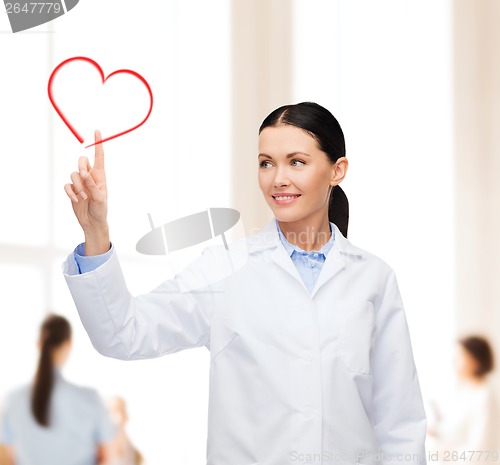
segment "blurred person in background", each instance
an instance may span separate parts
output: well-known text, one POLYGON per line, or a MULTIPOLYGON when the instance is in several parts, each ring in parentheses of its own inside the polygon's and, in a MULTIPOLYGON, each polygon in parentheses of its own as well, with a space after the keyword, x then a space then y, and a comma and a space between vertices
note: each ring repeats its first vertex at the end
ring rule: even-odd
POLYGON ((495 390, 492 383, 491 377, 494 367, 494 356, 489 342, 481 336, 468 336, 457 340, 455 359, 455 370, 456 376, 454 392, 450 393, 439 405, 433 401, 434 412, 436 420, 428 429, 428 433, 432 448, 436 454, 436 459, 443 463, 471 461, 498 461, 500 452, 499 410, 495 390))
MULTIPOLYGON (((12 465, 12 461, 10 459, 8 455, 8 451, 6 447, 4 445, 0 444, 0 465, 12 465)), ((2 417, 2 405, 0 402, 0 420, 2 417)), ((0 423, 0 427, 1 429, 1 425, 0 423)))
POLYGON ((112 419, 116 426, 118 433, 113 441, 111 446, 113 459, 111 463, 113 465, 144 465, 144 460, 142 456, 132 443, 126 431, 126 425, 128 421, 128 416, 125 399, 119 397, 115 397, 110 400, 108 404, 112 419))
POLYGON ((7 449, 3 446, 0 445, 0 465, 13 465, 11 458, 9 457, 7 449))
MULTIPOLYGON (((13 465, 13 463, 11 459, 11 457, 9 457, 9 453, 8 449, 4 446, 0 444, 0 465, 13 465)), ((0 414, 1 416, 1 412, 0 410, 0 414)))
POLYGON ((16 465, 106 465, 111 462, 109 444, 116 434, 116 430, 97 392, 93 389, 78 386, 70 383, 63 378, 61 370, 67 359, 71 348, 71 328, 69 323, 63 316, 49 315, 42 323, 39 344, 40 354, 36 374, 33 382, 10 393, 5 404, 0 435, 0 443, 6 446, 11 461, 16 465))

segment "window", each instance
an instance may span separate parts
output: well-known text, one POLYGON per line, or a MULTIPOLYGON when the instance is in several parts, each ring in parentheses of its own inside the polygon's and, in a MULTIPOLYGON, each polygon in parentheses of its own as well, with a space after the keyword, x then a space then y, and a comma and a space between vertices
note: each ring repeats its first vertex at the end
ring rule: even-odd
POLYGON ((109 192, 109 220, 112 239, 120 256, 130 290, 135 293, 147 292, 185 265, 184 260, 141 256, 135 250, 136 243, 150 228, 147 213, 151 213, 156 225, 212 207, 228 206, 230 201, 230 1, 209 2, 190 0, 142 3, 123 0, 111 0, 97 3, 82 0, 74 9, 54 21, 22 33, 10 34, 6 15, 1 14, 0 55, 4 64, 0 78, 2 179, 0 190, 2 202, 2 226, 0 230, 0 276, 2 284, 0 322, 0 351, 4 354, 16 352, 15 360, 2 357, 0 399, 13 387, 30 380, 35 373, 37 327, 47 310, 69 317, 74 331, 74 348, 65 372, 68 379, 80 384, 94 386, 105 396, 120 395, 126 399, 130 418, 128 432, 149 463, 199 463, 205 459, 209 356, 205 349, 186 351, 163 358, 136 363, 127 363, 102 357, 92 347, 79 319, 61 270, 61 263, 83 237, 63 188, 81 155, 87 155, 93 164, 93 149, 80 144, 58 116, 48 100, 47 83, 52 70, 66 58, 85 55, 97 62, 106 76, 117 69, 131 69, 141 74, 152 88, 154 102, 150 119, 137 130, 104 144, 109 192))

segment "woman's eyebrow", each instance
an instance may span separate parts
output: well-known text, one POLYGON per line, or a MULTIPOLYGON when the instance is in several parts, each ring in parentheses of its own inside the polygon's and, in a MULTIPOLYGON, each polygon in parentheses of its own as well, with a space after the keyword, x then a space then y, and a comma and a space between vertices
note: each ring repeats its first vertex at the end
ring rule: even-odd
MULTIPOLYGON (((287 159, 294 156, 301 155, 305 155, 310 157, 311 155, 308 154, 303 152, 294 152, 286 155, 286 157, 287 159)), ((273 158, 269 155, 264 153, 260 153, 258 156, 258 157, 263 156, 271 159, 273 158)))

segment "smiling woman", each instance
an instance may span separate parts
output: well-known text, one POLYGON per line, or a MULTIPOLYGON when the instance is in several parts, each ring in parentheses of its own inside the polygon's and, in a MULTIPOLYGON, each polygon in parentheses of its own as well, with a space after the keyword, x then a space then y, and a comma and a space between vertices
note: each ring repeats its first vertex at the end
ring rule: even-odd
POLYGON ((375 465, 376 457, 388 462, 397 456, 413 457, 406 464, 425 465, 426 419, 405 314, 394 271, 381 259, 351 244, 344 235, 347 230, 347 204, 330 199, 347 172, 343 132, 331 112, 316 104, 307 102, 278 108, 266 118, 259 130, 259 186, 275 217, 256 235, 241 239, 248 252, 248 260, 239 268, 215 283, 212 278, 227 267, 228 256, 223 246, 207 247, 199 259, 149 293, 135 296, 129 292, 107 224, 107 190, 103 149, 96 132, 96 153, 93 167, 85 156, 80 159, 79 168, 65 188, 76 216, 85 233, 86 242, 77 246, 64 263, 64 275, 80 316, 94 347, 103 355, 123 360, 153 358, 190 348, 206 347, 210 353, 207 465, 277 465, 293 461, 292 457, 331 451, 339 465, 363 461, 363 465, 375 465), (340 230, 330 218, 339 218, 340 230))

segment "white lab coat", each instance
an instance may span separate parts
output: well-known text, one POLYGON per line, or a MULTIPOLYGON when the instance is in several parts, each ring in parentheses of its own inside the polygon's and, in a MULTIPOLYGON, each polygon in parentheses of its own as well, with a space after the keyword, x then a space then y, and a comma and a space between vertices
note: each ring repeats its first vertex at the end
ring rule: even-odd
POLYGON ((79 275, 71 254, 64 265, 65 277, 83 323, 95 348, 103 355, 125 360, 151 358, 189 348, 205 346, 210 350, 210 362, 207 465, 366 464, 384 463, 426 465, 425 448, 426 418, 405 315, 394 272, 383 260, 351 244, 335 226, 335 239, 311 295, 307 290, 294 264, 282 246, 274 218, 259 233, 240 240, 237 245, 245 245, 248 255, 246 262, 230 272, 226 252, 222 245, 207 247, 199 259, 149 293, 133 297, 128 290, 116 254, 94 271, 79 275))
POLYGON ((439 418, 433 426, 434 434, 427 438, 430 444, 429 451, 436 465, 450 465, 467 462, 471 463, 485 463, 497 462, 500 449, 500 430, 498 400, 496 396, 498 389, 489 377, 480 384, 472 384, 456 379, 453 389, 448 392, 439 407, 439 418))

